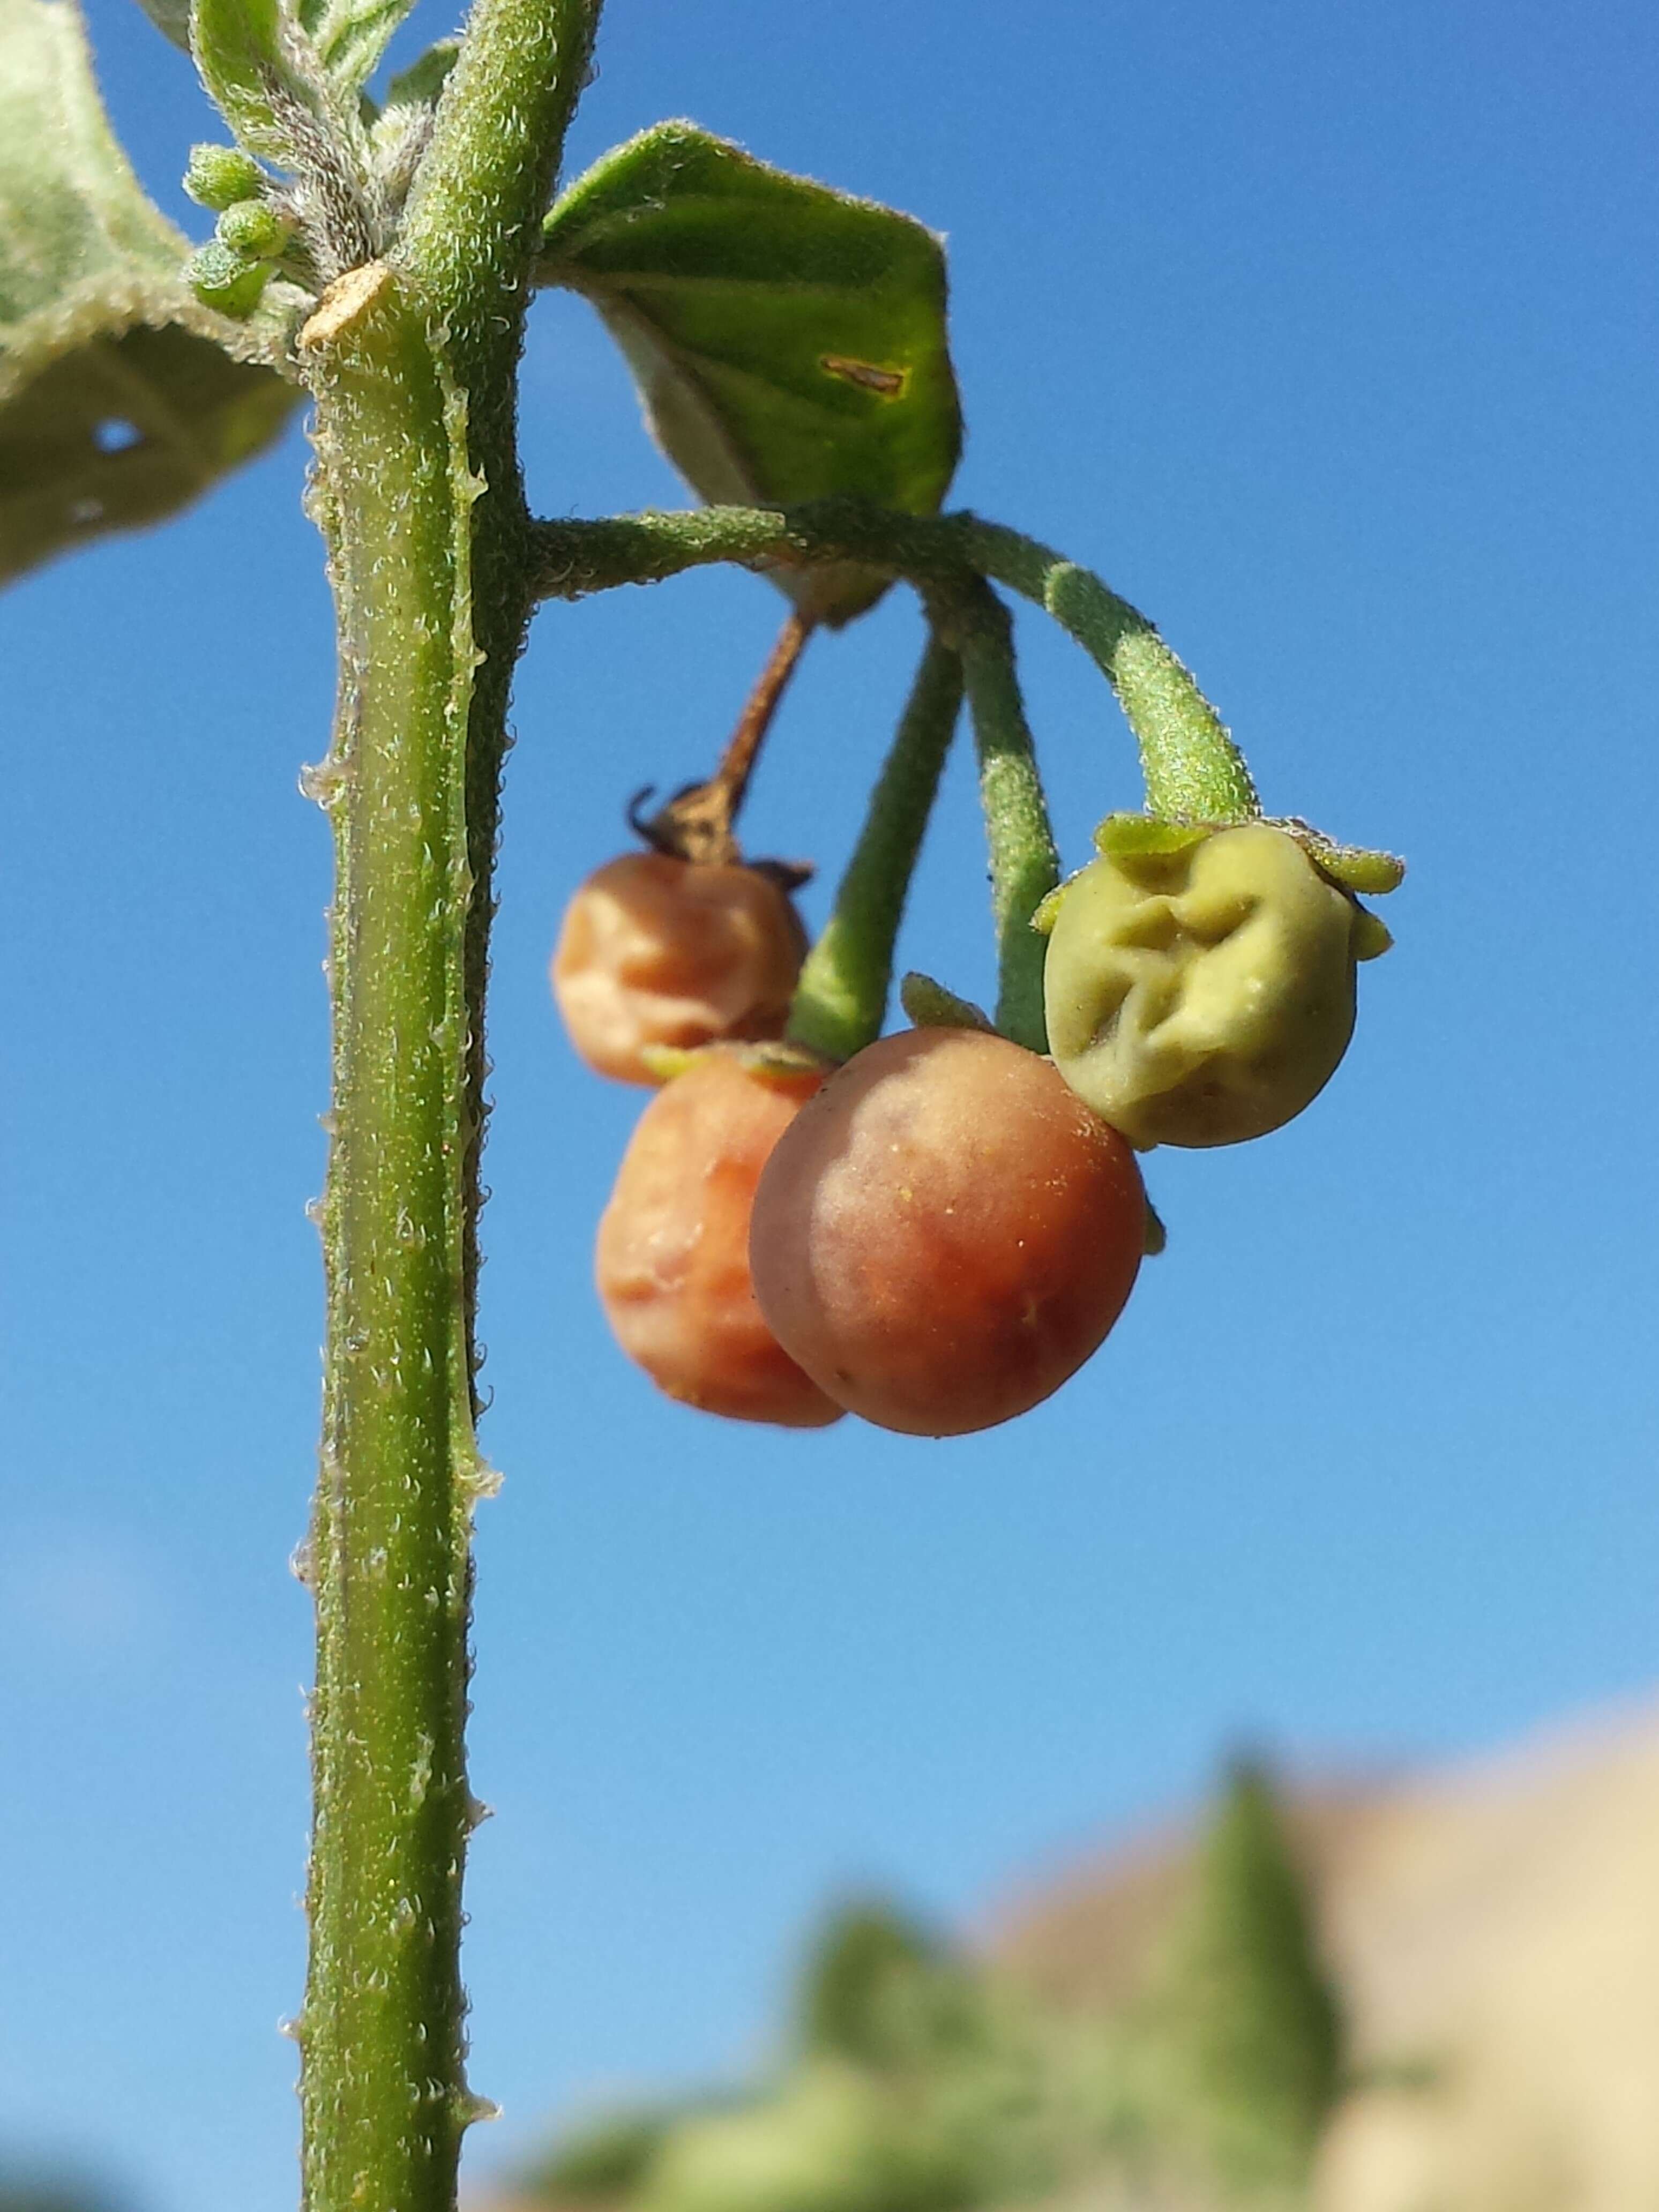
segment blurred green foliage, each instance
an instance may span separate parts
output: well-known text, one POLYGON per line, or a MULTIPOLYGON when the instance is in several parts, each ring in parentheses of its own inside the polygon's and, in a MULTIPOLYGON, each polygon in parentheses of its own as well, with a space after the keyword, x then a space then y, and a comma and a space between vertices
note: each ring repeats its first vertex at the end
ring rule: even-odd
POLYGON ((116 2212, 111 2199, 81 2182, 0 2172, 0 2212, 116 2212))
POLYGON ((185 506, 276 437, 301 395, 266 365, 228 356, 251 342, 192 295, 182 272, 189 242, 148 199, 104 116, 79 9, 64 0, 0 0, 0 582, 109 532, 155 522, 185 506))
POLYGON ((1340 2008, 1318 1962, 1310 1907, 1267 1773, 1246 1764, 1231 1772, 1200 1843, 1183 1900, 1160 1934, 1141 1987, 1111 2013, 1058 2009, 998 1969, 965 1958, 891 1907, 866 1899, 842 1908, 821 1931, 802 1969, 781 2062, 769 2078, 723 2100, 620 2115, 560 2142, 520 2185, 529 2203, 621 2212, 969 2212, 973 2207, 1065 2205, 1085 2197, 1093 2212, 1237 2207, 1273 2212, 1301 2202, 1319 2131, 1336 2095, 1342 2053, 1340 2008))
POLYGON ((1272 1785, 1261 1767, 1245 1761, 1236 1767, 1202 1843, 1193 1903, 1170 1947, 1162 1993, 1169 2040, 1189 2069, 1192 2106, 1204 2133, 1208 2160, 1234 2192, 1294 2188, 1304 2181, 1320 2128, 1337 2094, 1342 2033, 1337 2000, 1317 1959, 1306 1887, 1290 1852, 1272 1785))

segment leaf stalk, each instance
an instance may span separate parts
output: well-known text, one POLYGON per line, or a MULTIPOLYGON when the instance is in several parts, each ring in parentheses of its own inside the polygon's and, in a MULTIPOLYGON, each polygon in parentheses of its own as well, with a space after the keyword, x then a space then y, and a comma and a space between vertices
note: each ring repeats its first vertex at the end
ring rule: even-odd
POLYGON ((684 513, 649 512, 602 520, 542 521, 532 526, 532 588, 538 597, 575 599, 620 584, 657 581, 695 567, 726 562, 762 570, 777 565, 807 567, 849 561, 926 586, 988 577, 1044 608, 1089 653, 1113 687, 1138 741, 1149 810, 1170 819, 1223 823, 1255 819, 1262 811, 1243 755, 1195 681, 1146 617, 1087 570, 1039 542, 967 513, 933 517, 903 514, 836 498, 787 508, 711 507, 684 513))

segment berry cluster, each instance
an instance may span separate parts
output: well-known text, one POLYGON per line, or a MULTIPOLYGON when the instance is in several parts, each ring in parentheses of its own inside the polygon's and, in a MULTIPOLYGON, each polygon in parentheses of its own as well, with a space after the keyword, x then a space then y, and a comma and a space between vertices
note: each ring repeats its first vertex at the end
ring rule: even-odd
POLYGON ((641 855, 609 863, 575 895, 554 959, 555 987, 579 1053, 601 1073, 665 1082, 636 1127, 599 1231, 596 1278, 605 1311, 621 1346, 669 1395, 717 1413, 803 1428, 827 1425, 848 1410, 900 1432, 942 1436, 1010 1419, 1049 1395, 1099 1346, 1127 1299, 1146 1243, 1145 1194, 1129 1142, 1081 1103, 1050 1061, 985 1030, 927 1027, 879 1040, 839 1067, 781 1040, 787 1011, 773 979, 799 967, 803 939, 788 901, 756 872, 641 855))
MULTIPOLYGON (((719 1414, 793 1427, 823 1427, 848 1411, 892 1431, 939 1437, 981 1431, 1030 1410, 1059 1389, 1100 1346, 1124 1308, 1144 1255, 1162 1241, 1134 1157, 1161 1144, 1204 1148, 1255 1139, 1300 1114, 1334 1073, 1354 1028, 1357 967, 1390 941, 1356 892, 1392 889, 1399 863, 1332 843, 1299 821, 1264 819, 1243 774, 1226 817, 1196 821, 1153 811, 1107 817, 1091 864, 1054 889, 1053 846, 1016 690, 936 633, 825 932, 811 952, 787 890, 801 872, 742 863, 732 830, 733 776, 728 765, 639 828, 653 849, 608 862, 574 896, 553 958, 553 987, 577 1052, 600 1073, 660 1086, 635 1128, 599 1231, 597 1286, 620 1345, 670 1396, 719 1414), (906 887, 966 674, 986 793, 1002 979, 998 1024, 926 977, 906 980, 907 1032, 879 1036, 906 887)), ((752 708, 742 739, 746 773, 759 738, 752 708)))

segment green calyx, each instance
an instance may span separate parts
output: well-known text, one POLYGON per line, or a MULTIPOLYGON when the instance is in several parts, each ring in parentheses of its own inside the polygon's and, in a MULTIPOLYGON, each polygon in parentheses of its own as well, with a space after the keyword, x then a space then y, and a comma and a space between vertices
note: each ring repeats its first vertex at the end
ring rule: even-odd
POLYGON ((1386 947, 1376 937, 1382 926, 1312 860, 1302 840, 1285 828, 1261 821, 1218 830, 1117 816, 1102 826, 1102 854, 1049 902, 1045 998, 1051 1050, 1062 1075, 1090 1107, 1143 1150, 1164 1143, 1198 1148, 1244 1140, 1283 1126, 1316 1097, 1344 1055, 1355 1021, 1355 964, 1386 947))
POLYGON ((1399 887, 1406 873, 1406 863, 1397 856, 1380 850, 1356 848, 1339 843, 1297 817, 1275 819, 1273 825, 1296 838, 1323 875, 1354 894, 1385 895, 1399 887))
POLYGON ((1141 854, 1160 857, 1178 854, 1197 844, 1220 825, 1162 818, 1153 815, 1123 812, 1107 817, 1097 827, 1092 840, 1099 854, 1128 859, 1141 854))
MULTIPOLYGON (((1266 824, 1297 840, 1322 873, 1350 892, 1383 895, 1399 887, 1407 870, 1403 860, 1385 852, 1340 844, 1300 817, 1264 817, 1266 824)), ((1166 855, 1184 850, 1231 823, 1162 817, 1150 813, 1118 812, 1109 816, 1097 828, 1093 840, 1097 852, 1105 856, 1131 859, 1139 854, 1166 855)))
MULTIPOLYGON (((1346 892, 1383 895, 1400 886, 1406 872, 1405 861, 1384 851, 1340 845, 1297 817, 1267 819, 1263 825, 1283 832, 1299 844, 1320 874, 1346 892)), ((1242 825, 1172 819, 1146 813, 1121 812, 1105 817, 1094 832, 1093 842, 1101 856, 1117 860, 1133 872, 1138 860, 1158 861, 1188 850, 1223 829, 1242 825)), ((1355 901, 1354 955, 1360 963, 1379 957, 1393 947, 1393 935, 1378 916, 1355 901)), ((1032 915, 1032 927, 1045 937, 1051 933, 1071 884, 1079 878, 1073 877, 1060 884, 1042 901, 1032 915)))

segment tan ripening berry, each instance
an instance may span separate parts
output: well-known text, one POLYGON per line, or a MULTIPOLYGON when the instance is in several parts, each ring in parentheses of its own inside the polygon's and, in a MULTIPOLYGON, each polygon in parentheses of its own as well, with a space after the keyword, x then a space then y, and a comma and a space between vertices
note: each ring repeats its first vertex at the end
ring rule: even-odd
POLYGON ((842 1412, 781 1349, 760 1315, 749 1276, 749 1226, 756 1184, 774 1145, 823 1079, 819 1069, 767 1066, 762 1053, 718 1046, 704 1052, 649 1103, 635 1127, 597 1234, 596 1281, 604 1309, 620 1346, 668 1395, 714 1413, 793 1427, 822 1427, 839 1419, 842 1412))
POLYGON ((564 918, 550 969, 553 991, 577 1052, 596 1071, 620 1080, 649 1085, 658 1080, 641 1056, 651 1047, 694 1048, 715 1041, 769 1039, 781 1036, 806 942, 789 896, 770 877, 742 865, 696 864, 653 851, 624 854, 595 871, 574 894, 564 918))
POLYGON ((1145 1195, 1130 1146, 1083 1105, 1048 1061, 995 1035, 961 1029, 922 1029, 878 1041, 835 1073, 783 1133, 759 1182, 750 1235, 750 1265, 760 1309, 781 1343, 828 1395, 870 1421, 902 1432, 941 1436, 987 1428, 1030 1409, 1060 1387, 1097 1348, 1120 1313, 1137 1274, 1145 1237, 1145 1195))

